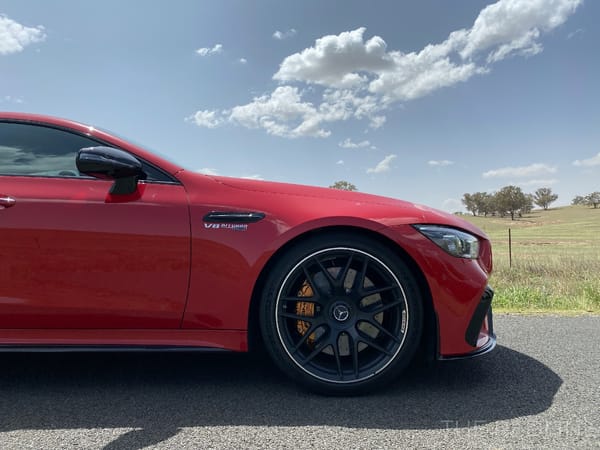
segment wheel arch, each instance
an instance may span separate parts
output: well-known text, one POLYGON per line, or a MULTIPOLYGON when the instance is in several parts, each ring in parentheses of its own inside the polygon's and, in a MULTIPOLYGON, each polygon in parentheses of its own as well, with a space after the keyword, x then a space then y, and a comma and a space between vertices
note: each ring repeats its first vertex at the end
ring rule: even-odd
POLYGON ((391 239, 373 230, 352 226, 327 226, 306 231, 284 243, 269 259, 262 269, 253 288, 248 314, 248 348, 251 352, 263 350, 263 344, 260 329, 259 311, 262 293, 269 273, 271 269, 289 249, 312 237, 337 232, 346 232, 366 237, 377 241, 385 245, 407 264, 416 281, 422 295, 424 316, 423 333, 417 354, 423 357, 427 361, 437 358, 438 340, 438 334, 437 317, 434 310, 431 292, 423 272, 414 260, 404 249, 391 239))

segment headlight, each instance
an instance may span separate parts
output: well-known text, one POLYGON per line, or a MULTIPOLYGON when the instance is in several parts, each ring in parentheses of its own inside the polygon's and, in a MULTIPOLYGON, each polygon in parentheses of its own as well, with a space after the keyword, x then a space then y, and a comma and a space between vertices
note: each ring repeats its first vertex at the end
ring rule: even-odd
POLYGON ((479 240, 474 236, 465 232, 452 228, 435 225, 414 225, 415 228, 449 254, 456 257, 471 259, 477 259, 479 255, 479 240))

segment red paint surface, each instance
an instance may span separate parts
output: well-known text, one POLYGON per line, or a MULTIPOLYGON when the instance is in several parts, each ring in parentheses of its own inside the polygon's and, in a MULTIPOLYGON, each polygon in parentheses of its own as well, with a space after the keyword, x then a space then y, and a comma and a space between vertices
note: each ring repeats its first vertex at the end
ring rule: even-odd
MULTIPOLYGON (((321 188, 201 175, 190 172, 126 142, 92 128, 69 121, 33 115, 0 113, 0 119, 42 123, 95 137, 115 147, 122 148, 175 176, 180 184, 139 183, 136 194, 125 197, 107 195, 112 182, 90 179, 0 176, 0 194, 17 200, 11 207, 0 209, 0 344, 189 345, 245 350, 250 302, 256 281, 270 258, 287 243, 308 232, 334 226, 352 227, 380 234, 403 249, 419 267, 428 283, 439 325, 440 354, 453 355, 474 351, 463 339, 468 322, 486 286, 492 263, 489 242, 481 230, 457 217, 411 203, 370 195, 321 188), (479 262, 455 258, 445 253, 409 225, 419 223, 442 224, 467 230, 481 238, 481 257, 479 262), (207 228, 202 217, 211 211, 257 211, 267 215, 262 221, 248 225, 247 231, 207 228)), ((487 326, 483 325, 478 346, 486 344, 487 326)))

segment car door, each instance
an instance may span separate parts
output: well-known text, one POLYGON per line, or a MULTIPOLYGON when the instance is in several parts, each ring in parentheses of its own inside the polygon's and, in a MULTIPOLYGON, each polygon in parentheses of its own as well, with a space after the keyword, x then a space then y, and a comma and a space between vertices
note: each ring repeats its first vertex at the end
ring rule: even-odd
POLYGON ((135 195, 109 195, 112 182, 84 176, 76 169, 75 158, 79 148, 102 145, 89 137, 71 131, 30 123, 0 122, 0 329, 105 329, 176 328, 180 326, 187 296, 190 260, 190 234, 189 211, 185 189, 178 181, 145 162, 149 175, 146 181, 139 182, 135 195))

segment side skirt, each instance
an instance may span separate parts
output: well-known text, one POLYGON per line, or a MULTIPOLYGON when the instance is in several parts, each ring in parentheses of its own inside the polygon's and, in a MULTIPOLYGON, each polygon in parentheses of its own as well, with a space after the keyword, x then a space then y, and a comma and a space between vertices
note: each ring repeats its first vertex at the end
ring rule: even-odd
POLYGON ((248 350, 246 330, 183 330, 179 329, 171 330, 117 330, 111 329, 95 330, 56 330, 2 329, 0 333, 0 352, 38 351, 43 352, 100 351, 233 351, 244 352, 248 350))

